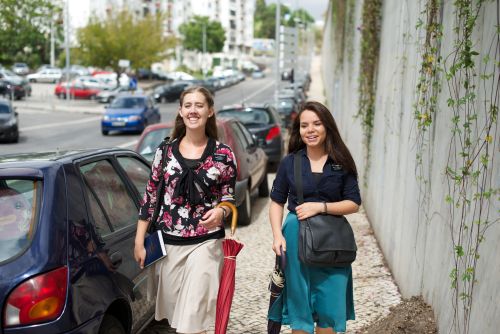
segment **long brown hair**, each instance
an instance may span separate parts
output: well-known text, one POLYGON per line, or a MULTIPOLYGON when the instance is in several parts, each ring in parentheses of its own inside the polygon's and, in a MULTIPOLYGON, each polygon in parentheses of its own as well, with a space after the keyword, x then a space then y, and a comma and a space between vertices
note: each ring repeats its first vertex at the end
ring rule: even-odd
POLYGON ((306 110, 312 111, 318 116, 326 130, 325 150, 330 158, 334 160, 336 164, 341 164, 345 170, 357 176, 357 170, 353 159, 347 147, 343 141, 338 130, 336 123, 331 113, 326 106, 318 102, 310 101, 303 104, 299 112, 292 125, 288 148, 289 153, 293 153, 301 149, 306 147, 300 135, 300 118, 302 113, 306 110))
MULTIPOLYGON (((205 128, 205 132, 208 137, 217 140, 218 138, 216 119, 214 110, 214 100, 212 95, 209 90, 203 87, 199 86, 193 86, 183 91, 179 98, 179 102, 181 109, 183 103, 184 97, 188 94, 194 93, 198 92, 204 95, 206 102, 208 106, 213 112, 212 116, 208 118, 205 128)), ((183 119, 178 112, 175 121, 174 128, 171 135, 171 140, 178 138, 180 139, 185 136, 186 132, 186 128, 183 119)))

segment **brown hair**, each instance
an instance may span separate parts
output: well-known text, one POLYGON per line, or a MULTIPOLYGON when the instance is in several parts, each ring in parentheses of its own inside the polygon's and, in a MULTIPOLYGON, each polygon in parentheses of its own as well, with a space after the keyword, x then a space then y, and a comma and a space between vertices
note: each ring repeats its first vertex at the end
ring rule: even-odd
MULTIPOLYGON (((198 92, 204 95, 207 104, 209 108, 213 110, 214 106, 214 100, 212 95, 209 90, 203 87, 199 86, 194 86, 189 88, 188 88, 181 93, 179 100, 179 104, 181 108, 183 103, 184 97, 188 94, 194 93, 198 92)), ((183 120, 180 114, 178 112, 175 121, 174 128, 171 135, 171 140, 184 137, 186 133, 186 128, 183 120)), ((212 116, 208 118, 205 129, 205 132, 208 137, 217 140, 218 138, 216 121, 215 112, 213 112, 212 116)))
POLYGON ((325 150, 330 158, 334 160, 336 164, 341 164, 345 170, 357 176, 357 170, 353 159, 347 147, 343 141, 338 130, 336 123, 331 113, 326 106, 318 102, 310 101, 303 104, 299 112, 292 125, 288 148, 289 153, 293 153, 301 149, 306 147, 300 135, 300 118, 302 113, 306 110, 312 111, 318 116, 326 130, 325 150))

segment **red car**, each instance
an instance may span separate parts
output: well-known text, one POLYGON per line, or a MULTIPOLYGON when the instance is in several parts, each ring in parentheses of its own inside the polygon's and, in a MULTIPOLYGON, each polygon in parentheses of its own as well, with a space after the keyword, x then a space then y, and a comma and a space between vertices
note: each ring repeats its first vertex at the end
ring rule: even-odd
MULTIPOLYGON (((258 146, 256 141, 252 135, 237 119, 217 118, 217 125, 219 140, 231 147, 235 155, 237 162, 237 177, 235 193, 236 205, 238 209, 238 225, 248 225, 251 221, 251 194, 257 190, 260 197, 268 197, 269 191, 267 176, 267 164, 268 158, 265 152, 258 146)), ((155 151, 157 147, 165 137, 170 135, 174 125, 172 122, 150 125, 144 130, 134 150, 150 161, 154 158, 155 151)))
MULTIPOLYGON (((71 98, 78 99, 95 99, 100 91, 101 90, 89 87, 86 87, 82 85, 72 83, 69 89, 69 93, 71 98)), ((68 85, 65 81, 56 85, 54 92, 58 98, 66 98, 68 85)))

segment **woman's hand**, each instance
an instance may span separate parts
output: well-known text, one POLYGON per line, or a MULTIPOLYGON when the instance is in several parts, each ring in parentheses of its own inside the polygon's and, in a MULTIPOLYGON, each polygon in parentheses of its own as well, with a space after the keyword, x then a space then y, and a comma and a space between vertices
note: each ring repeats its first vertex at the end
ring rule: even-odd
POLYGON ((144 267, 144 263, 146 255, 146 251, 144 245, 144 243, 140 244, 137 244, 136 242, 134 249, 134 257, 135 259, 138 263, 141 269, 145 268, 144 267))
POLYGON ((273 243, 272 248, 276 255, 281 256, 281 250, 284 252, 286 252, 286 241, 282 234, 279 236, 278 236, 273 239, 273 243))
POLYGON ((202 220, 200 220, 200 224, 206 228, 206 229, 210 230, 223 225, 223 209, 219 207, 220 208, 214 208, 208 211, 203 215, 202 220))
POLYGON ((295 212, 296 210, 297 219, 302 220, 309 218, 318 214, 323 213, 324 209, 324 204, 319 202, 306 202, 302 204, 297 206, 295 212))

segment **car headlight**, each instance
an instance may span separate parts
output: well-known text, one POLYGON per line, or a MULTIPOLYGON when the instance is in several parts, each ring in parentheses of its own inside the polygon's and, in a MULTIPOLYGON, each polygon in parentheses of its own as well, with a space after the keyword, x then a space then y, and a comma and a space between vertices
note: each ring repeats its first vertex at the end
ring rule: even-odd
POLYGON ((9 119, 6 123, 6 126, 12 126, 16 124, 17 122, 16 118, 12 117, 14 118, 9 119))
POLYGON ((160 94, 156 93, 155 95, 154 93, 154 98, 157 99, 160 97, 160 94))
POLYGON ((103 121, 109 121, 111 119, 110 116, 106 115, 103 116, 103 121))
POLYGON ((139 121, 143 118, 141 116, 135 115, 136 116, 131 116, 127 119, 130 121, 139 121))

